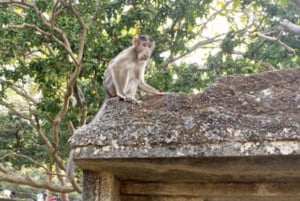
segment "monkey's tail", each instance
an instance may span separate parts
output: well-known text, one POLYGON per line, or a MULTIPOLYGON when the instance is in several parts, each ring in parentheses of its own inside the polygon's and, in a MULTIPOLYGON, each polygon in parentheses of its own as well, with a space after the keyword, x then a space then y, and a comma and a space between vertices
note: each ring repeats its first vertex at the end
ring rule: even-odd
POLYGON ((66 179, 67 181, 71 181, 74 177, 75 163, 73 157, 73 150, 71 150, 69 158, 66 169, 66 179))
POLYGON ((108 101, 110 98, 109 93, 108 95, 106 92, 104 101, 101 106, 101 107, 94 118, 91 122, 92 123, 93 123, 103 115, 108 101))
MULTIPOLYGON (((66 169, 66 180, 69 181, 73 179, 74 177, 75 164, 73 154, 73 150, 71 150, 69 157, 69 158, 66 169)), ((106 105, 110 97, 111 96, 107 93, 106 92, 104 101, 100 109, 94 118, 91 123, 92 123, 100 117, 104 113, 106 105)))

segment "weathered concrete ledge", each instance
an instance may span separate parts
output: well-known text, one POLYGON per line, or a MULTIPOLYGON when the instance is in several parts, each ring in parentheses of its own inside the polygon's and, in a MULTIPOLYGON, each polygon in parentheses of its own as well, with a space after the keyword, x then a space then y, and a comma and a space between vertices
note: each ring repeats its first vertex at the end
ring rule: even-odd
MULTIPOLYGON (((173 199, 167 199, 183 183, 195 183, 194 188, 203 184, 202 188, 207 190, 202 195, 199 189, 197 196, 190 200, 264 200, 300 200, 300 193, 294 189, 300 186, 300 68, 282 71, 272 71, 254 75, 222 77, 200 94, 172 94, 146 97, 141 105, 135 105, 114 99, 110 100, 103 115, 92 123, 80 128, 70 140, 74 153, 74 158, 77 165, 85 171, 86 178, 100 172, 108 172, 116 177, 117 181, 110 179, 112 185, 119 186, 120 197, 111 200, 187 200, 191 192, 187 191, 173 199), (128 181, 136 181, 141 188, 148 186, 142 182, 154 182, 153 186, 147 187, 147 193, 132 192, 136 184, 128 181), (244 183, 248 189, 247 193, 243 194, 245 187, 240 184, 240 188, 232 187, 230 183, 244 183), (162 189, 169 188, 168 183, 172 183, 169 191, 161 194, 153 192, 162 189), (279 191, 282 182, 290 186, 283 192, 279 191), (231 193, 220 189, 216 183, 222 183, 231 193), (132 190, 127 191, 123 188, 132 190)), ((95 195, 89 200, 101 199, 95 195)))
POLYGON ((273 155, 291 155, 300 153, 300 69, 282 71, 275 71, 249 76, 232 76, 221 78, 212 86, 206 89, 204 93, 196 95, 188 94, 171 94, 163 96, 154 96, 144 99, 144 103, 140 105, 134 105, 114 99, 110 101, 106 108, 104 115, 91 124, 81 127, 71 139, 71 143, 76 151, 76 158, 139 158, 172 157, 250 156, 273 155))

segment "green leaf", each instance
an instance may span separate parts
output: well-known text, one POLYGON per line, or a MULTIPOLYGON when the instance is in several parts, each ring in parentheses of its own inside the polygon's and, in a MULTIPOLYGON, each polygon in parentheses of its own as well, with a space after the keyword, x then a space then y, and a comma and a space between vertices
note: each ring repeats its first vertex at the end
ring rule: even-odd
POLYGON ((239 0, 235 0, 233 3, 233 10, 237 9, 239 7, 241 3, 241 1, 239 0))

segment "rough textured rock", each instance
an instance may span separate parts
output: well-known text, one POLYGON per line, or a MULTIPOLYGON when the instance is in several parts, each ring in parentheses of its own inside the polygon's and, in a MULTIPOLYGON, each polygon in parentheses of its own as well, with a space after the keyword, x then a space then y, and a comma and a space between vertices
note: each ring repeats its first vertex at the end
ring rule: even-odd
POLYGON ((103 115, 91 124, 81 127, 70 140, 74 150, 74 159, 80 159, 95 158, 99 159, 112 158, 118 159, 131 158, 166 158, 205 157, 263 156, 290 155, 300 155, 300 68, 283 71, 272 71, 254 75, 222 77, 200 94, 172 94, 161 96, 151 96, 144 98, 142 105, 135 105, 115 99, 110 100, 103 115))
POLYGON ((247 76, 232 76, 220 78, 215 84, 209 87, 202 94, 174 94, 145 97, 142 105, 135 105, 114 99, 109 101, 103 115, 89 124, 80 128, 70 140, 73 147, 73 156, 76 163, 84 172, 84 183, 83 200, 88 201, 147 201, 151 200, 162 201, 269 201, 300 201, 299 185, 300 181, 300 69, 273 71, 247 76))

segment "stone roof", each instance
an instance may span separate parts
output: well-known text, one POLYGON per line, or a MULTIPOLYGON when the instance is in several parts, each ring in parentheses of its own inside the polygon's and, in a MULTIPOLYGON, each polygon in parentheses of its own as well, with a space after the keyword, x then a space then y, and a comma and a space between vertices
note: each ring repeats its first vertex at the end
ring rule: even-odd
POLYGON ((74 158, 81 159, 87 158, 91 159, 96 158, 104 159, 109 158, 156 158, 207 157, 214 156, 219 157, 285 155, 300 155, 300 68, 278 71, 272 71, 246 76, 233 76, 221 77, 212 85, 206 88, 204 92, 199 94, 171 94, 160 96, 148 96, 144 98, 142 104, 136 105, 115 99, 109 100, 103 115, 91 123, 79 128, 69 140, 74 150, 74 158))

